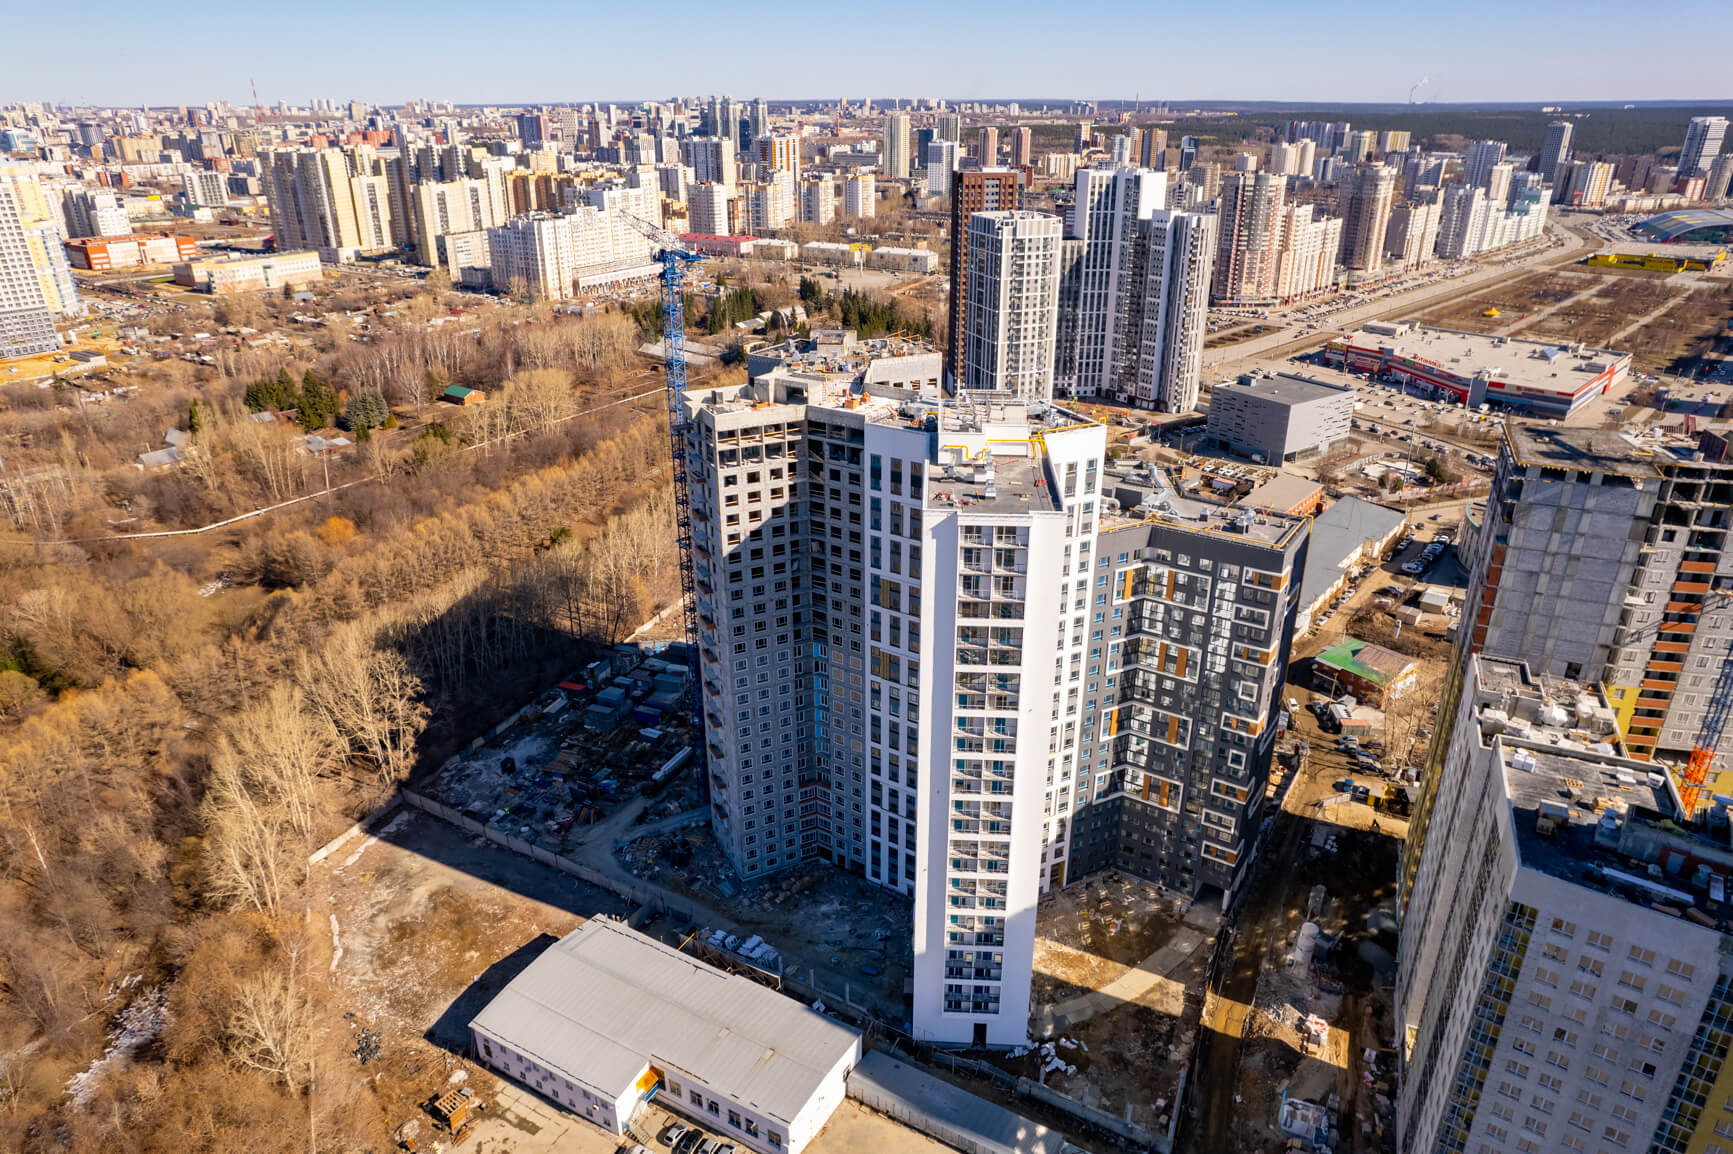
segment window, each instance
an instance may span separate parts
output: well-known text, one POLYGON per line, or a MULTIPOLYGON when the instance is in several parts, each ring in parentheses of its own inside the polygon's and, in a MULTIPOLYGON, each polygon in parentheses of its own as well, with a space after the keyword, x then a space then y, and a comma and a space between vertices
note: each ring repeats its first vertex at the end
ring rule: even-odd
POLYGON ((728 1121, 730 1126, 736 1129, 741 1129, 741 1116, 738 1111, 730 1110, 728 1113, 728 1121))
POLYGON ((1641 947, 1633 944, 1629 949, 1629 959, 1644 966, 1653 966, 1656 957, 1655 950, 1641 947))
POLYGON ((783 1144, 783 1138, 781 1134, 773 1129, 767 1132, 767 1139, 770 1145, 780 1148, 783 1144))
POLYGON ((1568 938, 1574 938, 1577 928, 1576 923, 1554 918, 1550 928, 1552 932, 1568 938))
POLYGON ((700 1091, 694 1089, 689 1092, 689 1099, 692 1104, 702 1106, 704 1101, 703 1096, 700 1091))
POLYGON ((1591 930, 1588 935, 1587 940, 1588 945, 1592 948, 1604 951, 1609 951, 1613 943, 1612 936, 1599 931, 1591 930))
POLYGON ((1694 966, 1676 959, 1669 959, 1667 967, 1667 972, 1688 982, 1694 977, 1694 966))

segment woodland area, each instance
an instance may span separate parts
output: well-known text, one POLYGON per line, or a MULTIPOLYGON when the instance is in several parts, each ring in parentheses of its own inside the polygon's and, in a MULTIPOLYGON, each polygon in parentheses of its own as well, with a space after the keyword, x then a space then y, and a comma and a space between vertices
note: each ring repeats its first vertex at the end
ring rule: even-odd
POLYGON ((628 360, 638 335, 627 316, 557 317, 546 312, 505 316, 479 326, 406 329, 288 359, 242 349, 199 374, 177 361, 147 371, 134 398, 94 413, 61 390, 0 393, 9 503, 0 515, 0 953, 0 1149, 22 1151, 236 1151, 385 1149, 391 1125, 367 1092, 309 1096, 324 986, 304 890, 309 852, 581 659, 589 646, 617 641, 678 592, 661 395, 617 403, 660 384, 628 360), (372 391, 391 403, 390 419, 331 461, 301 448, 302 428, 249 412, 247 389, 284 371, 295 396, 309 371, 340 403, 372 391), (188 528, 324 489, 341 489, 208 535, 118 540, 116 533, 188 528), (181 467, 142 472, 130 462, 172 427, 193 431, 181 467), (435 406, 446 382, 486 389, 483 406, 435 406))

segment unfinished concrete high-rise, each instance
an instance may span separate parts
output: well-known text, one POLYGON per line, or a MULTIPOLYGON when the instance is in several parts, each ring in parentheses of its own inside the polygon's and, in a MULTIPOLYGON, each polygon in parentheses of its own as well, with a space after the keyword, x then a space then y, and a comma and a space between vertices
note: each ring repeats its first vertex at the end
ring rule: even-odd
MULTIPOLYGON (((1445 710, 1453 709, 1467 659, 1477 653, 1520 653, 1534 673, 1599 685, 1613 709, 1625 748, 1634 759, 1683 764, 1698 739, 1717 674, 1733 648, 1733 551, 1726 547, 1733 507, 1733 467, 1723 439, 1653 436, 1640 439, 1617 431, 1510 421, 1481 520, 1471 515, 1460 549, 1470 577, 1455 661, 1445 692, 1445 710)), ((1441 729, 1430 752, 1404 857, 1404 893, 1426 836, 1448 739, 1441 729)), ((1733 750, 1733 727, 1716 744, 1723 757, 1733 750)))

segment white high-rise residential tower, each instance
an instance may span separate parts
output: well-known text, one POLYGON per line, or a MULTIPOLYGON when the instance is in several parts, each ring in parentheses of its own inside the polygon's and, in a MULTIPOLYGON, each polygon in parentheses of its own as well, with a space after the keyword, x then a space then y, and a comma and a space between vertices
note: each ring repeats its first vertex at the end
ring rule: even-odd
POLYGON ((1058 307, 1061 226, 1059 218, 1027 210, 978 212, 969 219, 969 254, 964 286, 963 361, 962 386, 969 390, 1010 394, 1028 401, 1049 401, 1053 394, 1054 357, 1058 307))
MULTIPOLYGON (((1112 516, 1107 498, 1124 499, 1130 479, 1108 480, 1103 427, 1043 401, 966 390, 953 400, 938 389, 940 356, 929 347, 836 334, 754 353, 749 384, 687 391, 701 684, 713 832, 739 874, 755 878, 820 858, 913 901, 913 1034, 936 1043, 1010 1046, 1026 1041, 1038 894, 1111 865, 1187 893, 1235 890, 1260 828, 1278 690, 1295 610, 1306 523, 1173 497, 1168 512, 1112 516)), ((1033 213, 981 213, 980 225, 1033 213)), ((996 229, 980 228, 971 243, 991 245, 996 229)))
POLYGON ((1139 225, 1166 202, 1166 173, 1123 166, 1082 169, 1075 174, 1074 197, 1065 232, 1066 250, 1061 288, 1062 322, 1056 384, 1069 395, 1094 396, 1108 393, 1119 342, 1137 340, 1139 332, 1121 333, 1126 300, 1131 294, 1130 274, 1139 225))
POLYGON ((1463 181, 1466 185, 1490 190, 1490 182, 1494 166, 1503 161, 1508 147, 1507 142, 1492 140, 1473 141, 1464 154, 1463 181))
POLYGON ((1719 116, 1704 116, 1691 118, 1679 159, 1679 177, 1686 178, 1707 175, 1723 148, 1729 124, 1727 118, 1719 116))

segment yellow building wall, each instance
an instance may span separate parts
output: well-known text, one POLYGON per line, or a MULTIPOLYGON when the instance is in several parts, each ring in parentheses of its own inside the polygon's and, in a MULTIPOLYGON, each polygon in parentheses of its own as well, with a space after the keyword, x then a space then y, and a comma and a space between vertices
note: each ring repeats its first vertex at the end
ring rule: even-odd
POLYGON ((1685 1154, 1733 1154, 1733 1061, 1723 1061, 1707 1097, 1685 1154), (1718 1124, 1729 1132, 1717 1135, 1716 1128, 1718 1124))

